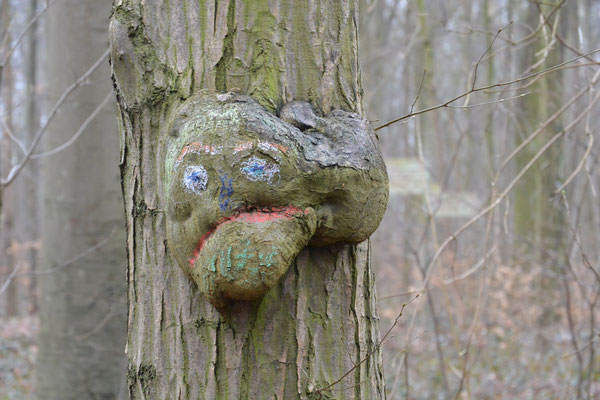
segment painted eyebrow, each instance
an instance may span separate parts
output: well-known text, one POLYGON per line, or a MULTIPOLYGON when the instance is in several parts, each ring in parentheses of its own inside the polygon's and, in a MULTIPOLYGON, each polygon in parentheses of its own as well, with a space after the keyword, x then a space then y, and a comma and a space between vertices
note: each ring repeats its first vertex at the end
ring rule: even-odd
POLYGON ((287 152, 288 148, 279 144, 267 142, 265 141, 260 141, 258 144, 258 148, 262 150, 277 150, 285 154, 287 152))
MULTIPOLYGON (((264 151, 277 151, 285 154, 288 150, 288 147, 275 143, 264 141, 259 141, 257 145, 258 148, 264 151)), ((234 148, 233 152, 234 154, 244 150, 249 149, 254 147, 254 142, 248 141, 237 144, 234 148)))
POLYGON ((244 150, 252 148, 254 145, 254 143, 250 141, 246 141, 248 142, 243 142, 238 144, 234 147, 233 152, 235 154, 244 150))
POLYGON ((214 155, 220 153, 221 148, 216 148, 212 146, 203 144, 199 142, 191 142, 183 147, 175 163, 176 168, 182 160, 185 155, 191 153, 197 154, 204 153, 214 155))

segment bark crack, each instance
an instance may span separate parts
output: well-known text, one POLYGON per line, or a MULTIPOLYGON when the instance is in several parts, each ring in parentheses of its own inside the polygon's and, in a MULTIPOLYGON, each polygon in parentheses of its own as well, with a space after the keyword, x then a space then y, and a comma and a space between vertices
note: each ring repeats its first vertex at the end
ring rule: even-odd
MULTIPOLYGON (((230 63, 233 57, 233 46, 234 48, 233 39, 236 31, 235 28, 235 0, 230 0, 227 15, 227 32, 223 40, 223 48, 221 57, 215 67, 216 72, 215 79, 215 86, 218 92, 223 93, 227 91, 227 71, 230 63)), ((217 8, 219 7, 215 7, 215 17, 216 19, 217 8)), ((217 25, 215 19, 215 30, 217 25)))

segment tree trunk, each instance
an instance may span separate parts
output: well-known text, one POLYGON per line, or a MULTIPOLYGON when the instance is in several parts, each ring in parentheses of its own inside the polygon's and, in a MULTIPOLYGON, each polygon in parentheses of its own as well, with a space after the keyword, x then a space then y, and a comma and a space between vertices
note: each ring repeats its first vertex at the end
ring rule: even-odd
MULTIPOLYGON (((4 193, 0 193, 4 197, 3 208, 0 208, 0 272, 5 278, 15 269, 15 244, 11 234, 15 230, 14 217, 15 203, 13 188, 8 188, 4 193)), ((4 67, 2 72, 2 96, 3 108, 6 114, 6 126, 14 132, 13 106, 15 85, 13 64, 9 62, 4 67)), ((0 172, 9 171, 14 154, 14 147, 3 126, 0 147, 0 172)), ((5 290, 3 297, 4 313, 8 317, 15 317, 18 312, 18 291, 14 280, 5 290)), ((15 10, 7 1, 0 6, 0 20, 3 26, 7 27, 15 10)), ((11 42, 11 33, 8 29, 1 34, 8 36, 7 43, 11 42)))
MULTIPOLYGON (((526 243, 534 256, 529 258, 535 260, 546 260, 550 254, 545 249, 556 247, 565 232, 564 222, 549 199, 560 176, 560 145, 551 147, 521 180, 514 190, 514 223, 518 247, 526 243)), ((540 95, 524 98, 522 107, 518 109, 516 114, 521 126, 525 127, 520 141, 538 127, 536 121, 543 121, 561 106, 559 95, 563 89, 556 89, 561 80, 540 79, 532 88, 540 95)), ((552 132, 560 132, 563 128, 562 119, 558 118, 541 134, 519 154, 515 158, 518 171, 522 169, 548 140, 552 132)), ((535 70, 538 71, 562 63, 560 49, 556 43, 535 70)), ((526 71, 540 59, 531 51, 521 52, 521 58, 518 62, 520 71, 526 71)), ((529 26, 536 27, 540 17, 540 12, 534 4, 528 4, 524 10, 529 26)), ((540 31, 535 51, 540 51, 548 44, 540 31)), ((548 15, 554 7, 544 6, 542 11, 548 15)), ((556 22, 553 17, 550 22, 556 22)))
MULTIPOLYGON (((124 393, 126 362, 123 352, 125 339, 125 260, 123 214, 119 185, 118 156, 118 131, 114 115, 114 106, 105 106, 78 139, 70 146, 58 154, 43 159, 44 207, 40 276, 40 329, 36 393, 37 399, 51 400, 80 399, 117 399, 121 386, 124 393)), ((110 12, 110 1, 87 0, 77 2, 62 1, 53 3, 47 14, 47 32, 48 53, 44 71, 48 97, 51 104, 106 51, 106 20, 110 12)), ((69 141, 81 125, 111 92, 107 60, 105 66, 94 73, 86 86, 78 89, 61 108, 46 135, 45 150, 51 150, 69 141)))
MULTIPOLYGON (((29 160, 22 170, 20 179, 15 180, 14 184, 15 208, 15 220, 20 222, 14 226, 14 237, 19 246, 17 262, 22 263, 19 269, 21 273, 33 272, 36 268, 39 243, 41 198, 39 180, 40 169, 38 160, 29 160)), ((17 132, 24 132, 22 139, 29 147, 39 127, 39 113, 38 106, 39 98, 36 94, 37 81, 38 49, 37 43, 39 39, 36 28, 27 37, 27 47, 24 53, 25 78, 28 89, 26 93, 27 98, 26 105, 19 115, 23 123, 17 132)), ((35 276, 31 275, 19 282, 24 293, 21 297, 27 313, 34 314, 37 310, 37 293, 35 276)), ((26 21, 32 21, 37 13, 37 0, 28 0, 26 21)))
POLYGON ((203 88, 223 92, 234 90, 250 95, 271 112, 292 100, 306 100, 326 112, 337 109, 361 112, 361 91, 357 49, 357 1, 200 1, 175 0, 168 3, 133 0, 116 0, 111 23, 111 59, 120 112, 119 117, 125 139, 121 162, 128 231, 128 254, 129 311, 128 324, 129 390, 131 399, 275 399, 316 398, 367 399, 384 398, 378 341, 379 337, 369 243, 303 249, 282 279, 261 301, 251 303, 237 302, 223 315, 211 306, 172 258, 166 242, 165 212, 166 202, 161 178, 165 154, 161 143, 166 140, 168 119, 182 101, 203 88))
MULTIPOLYGON (((514 203, 514 221, 517 255, 524 245, 527 250, 528 261, 520 264, 528 268, 535 267, 535 263, 550 265, 552 273, 560 273, 556 266, 555 255, 550 249, 559 249, 566 239, 568 231, 563 228, 566 224, 564 212, 556 207, 552 202, 551 196, 556 187, 556 182, 562 182, 561 169, 563 162, 562 145, 557 143, 546 151, 524 176, 516 187, 513 194, 514 203)), ((561 94, 564 90, 561 79, 540 79, 532 88, 538 95, 525 98, 522 106, 516 114, 521 126, 525 127, 525 136, 536 130, 539 121, 544 121, 561 106, 561 94)), ((558 321, 560 316, 555 303, 547 302, 547 293, 555 292, 560 290, 559 282, 547 273, 538 277, 536 295, 543 307, 537 320, 540 332, 558 321)), ((547 142, 554 133, 563 130, 566 119, 562 116, 554 121, 519 154, 515 158, 518 171, 522 169, 547 142)), ((548 51, 536 70, 542 70, 563 62, 561 47, 556 43, 548 51)), ((539 20, 541 12, 549 16, 553 8, 548 5, 541 6, 541 10, 534 4, 528 4, 526 11, 529 25, 534 27, 539 20)), ((539 61, 532 51, 522 54, 519 67, 524 70, 539 61)), ((547 40, 540 31, 536 51, 540 51, 547 47, 547 40)), ((537 341, 541 349, 548 345, 547 340, 540 334, 537 341)), ((559 23, 553 16, 550 23, 559 23)), ((561 24, 567 22, 561 14, 561 24)))

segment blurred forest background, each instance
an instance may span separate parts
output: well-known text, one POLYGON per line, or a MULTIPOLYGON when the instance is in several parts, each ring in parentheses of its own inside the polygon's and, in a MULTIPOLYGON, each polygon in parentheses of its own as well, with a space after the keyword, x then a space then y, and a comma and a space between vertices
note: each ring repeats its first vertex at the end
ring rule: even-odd
MULTIPOLYGON (((366 115, 377 129, 390 177, 391 198, 384 221, 372 239, 382 333, 384 367, 388 399, 600 399, 600 142, 599 138, 600 0, 363 0, 360 18, 361 61, 366 115)), ((125 398, 125 232, 119 182, 119 143, 106 49, 110 1, 0 0, 0 212, 0 400, 29 398, 62 379, 76 398, 125 398)))

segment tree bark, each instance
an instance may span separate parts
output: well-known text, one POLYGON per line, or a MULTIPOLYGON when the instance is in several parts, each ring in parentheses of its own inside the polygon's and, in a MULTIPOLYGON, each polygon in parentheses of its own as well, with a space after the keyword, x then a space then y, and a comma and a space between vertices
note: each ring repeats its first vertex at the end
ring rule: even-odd
MULTIPOLYGON (((113 106, 104 106, 79 139, 58 154, 42 159, 44 208, 40 276, 40 329, 37 371, 36 398, 41 400, 90 399, 119 399, 120 386, 125 390, 126 361, 123 353, 125 338, 125 261, 123 213, 119 184, 118 158, 119 140, 113 106)), ((48 11, 46 37, 48 45, 47 62, 44 67, 44 79, 48 97, 51 104, 106 51, 106 20, 110 12, 110 2, 94 0, 54 2, 48 11)), ((51 150, 69 141, 81 125, 111 92, 108 61, 104 66, 94 73, 86 86, 79 88, 62 107, 45 136, 45 150, 51 150)))
POLYGON ((291 100, 307 100, 325 112, 338 108, 360 113, 361 90, 357 48, 357 1, 193 1, 147 2, 140 0, 116 0, 110 27, 112 67, 119 106, 119 118, 125 138, 121 165, 127 220, 129 307, 128 327, 129 387, 131 399, 275 399, 316 398, 360 399, 384 398, 383 383, 378 346, 379 333, 368 241, 355 246, 343 245, 304 249, 278 284, 258 303, 235 303, 226 313, 220 314, 199 293, 192 281, 177 266, 166 243, 165 224, 166 203, 161 180, 167 122, 178 105, 192 94, 207 88, 221 93, 233 90, 248 94, 272 112, 291 100))

